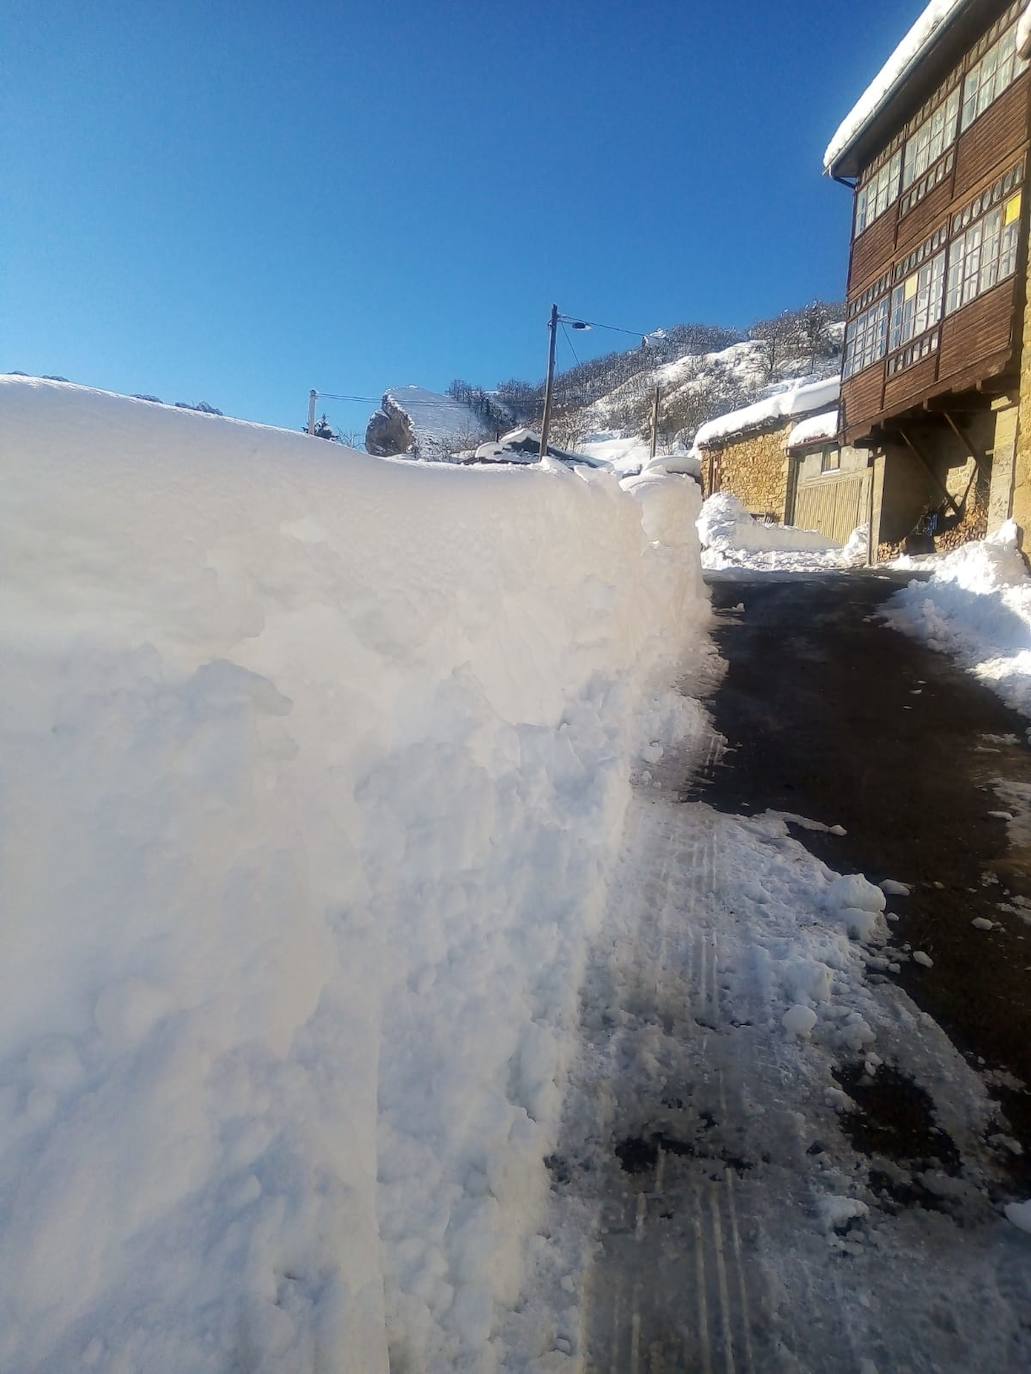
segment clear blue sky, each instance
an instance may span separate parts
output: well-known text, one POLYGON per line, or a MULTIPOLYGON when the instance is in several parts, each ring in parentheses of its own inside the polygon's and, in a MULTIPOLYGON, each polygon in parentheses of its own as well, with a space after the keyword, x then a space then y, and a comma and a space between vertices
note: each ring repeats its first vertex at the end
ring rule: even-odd
MULTIPOLYGON (((49 373, 109 389, 217 404, 229 414, 292 426, 303 423, 308 388, 369 394, 409 381, 440 390, 455 375, 493 386, 501 377, 542 375, 550 301, 591 318, 643 329, 694 319, 737 325, 815 297, 843 294, 850 209, 848 192, 821 176, 821 152, 840 119, 919 10, 918 0, 791 0, 790 4, 523 0, 519 3, 364 0, 306 3, 41 0, 8 8, 0 25, 4 128, 0 368, 49 373)), ((610 349, 619 337, 596 333, 576 339, 586 353, 610 349)), ((335 408, 339 422, 363 426, 369 407, 335 408)))

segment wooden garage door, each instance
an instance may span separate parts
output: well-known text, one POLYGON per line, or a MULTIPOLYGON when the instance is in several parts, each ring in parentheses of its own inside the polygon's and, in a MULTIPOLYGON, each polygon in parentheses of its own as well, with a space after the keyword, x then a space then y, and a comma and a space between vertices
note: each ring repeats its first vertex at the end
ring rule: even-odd
POLYGON ((856 527, 865 522, 867 516, 864 499, 866 473, 860 471, 835 477, 824 476, 799 483, 793 524, 799 528, 818 531, 843 544, 856 527))

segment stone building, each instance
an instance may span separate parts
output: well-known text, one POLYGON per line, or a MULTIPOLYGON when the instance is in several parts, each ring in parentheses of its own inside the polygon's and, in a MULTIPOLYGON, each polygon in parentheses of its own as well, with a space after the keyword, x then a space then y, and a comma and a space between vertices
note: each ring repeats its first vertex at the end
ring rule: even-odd
POLYGON ((839 444, 838 402, 839 379, 832 378, 812 383, 792 383, 773 396, 706 423, 699 430, 694 444, 701 458, 704 495, 728 490, 758 519, 815 530, 843 544, 855 528, 869 522, 870 476, 867 453, 839 444))

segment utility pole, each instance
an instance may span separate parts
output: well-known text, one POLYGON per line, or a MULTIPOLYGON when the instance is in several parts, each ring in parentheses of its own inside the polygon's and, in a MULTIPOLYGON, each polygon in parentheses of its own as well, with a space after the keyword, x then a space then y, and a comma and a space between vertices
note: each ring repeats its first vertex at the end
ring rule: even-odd
POLYGON ((316 421, 316 407, 318 395, 317 391, 313 389, 309 393, 308 418, 307 433, 314 436, 316 421))
POLYGON ((651 433, 650 454, 651 458, 655 458, 657 450, 660 387, 657 383, 654 389, 651 433))
POLYGON ((540 448, 540 455, 542 459, 547 455, 552 403, 553 388, 556 354, 556 341, 559 310, 557 304, 553 304, 549 324, 550 335, 548 368, 540 448))

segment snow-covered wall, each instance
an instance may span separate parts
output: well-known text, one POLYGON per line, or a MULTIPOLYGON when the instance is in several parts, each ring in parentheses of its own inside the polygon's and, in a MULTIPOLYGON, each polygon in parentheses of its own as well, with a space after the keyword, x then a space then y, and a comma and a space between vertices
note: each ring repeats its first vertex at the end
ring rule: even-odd
POLYGON ((407 1370, 493 1368, 495 1311, 515 1298, 552 1145, 585 945, 600 905, 638 748, 652 756, 692 723, 693 704, 668 690, 707 622, 694 533, 698 487, 688 478, 654 476, 625 491, 612 475, 553 467, 472 470, 377 459, 303 436, 160 407, 65 384, 0 381, 0 750, 0 853, 5 913, 0 979, 0 1369, 28 1370, 359 1371, 407 1370))

